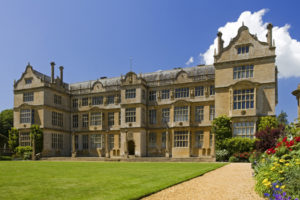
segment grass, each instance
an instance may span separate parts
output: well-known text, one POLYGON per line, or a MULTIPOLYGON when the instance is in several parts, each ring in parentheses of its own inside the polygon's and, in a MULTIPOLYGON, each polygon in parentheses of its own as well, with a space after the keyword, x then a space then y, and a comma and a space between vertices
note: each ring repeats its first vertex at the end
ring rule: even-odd
POLYGON ((54 200, 63 199, 106 199, 137 199, 141 197, 158 191, 173 185, 198 176, 225 165, 224 163, 130 163, 122 162, 118 163, 110 162, 56 162, 38 161, 34 162, 30 161, 0 161, 0 199, 44 199, 56 199, 54 200))

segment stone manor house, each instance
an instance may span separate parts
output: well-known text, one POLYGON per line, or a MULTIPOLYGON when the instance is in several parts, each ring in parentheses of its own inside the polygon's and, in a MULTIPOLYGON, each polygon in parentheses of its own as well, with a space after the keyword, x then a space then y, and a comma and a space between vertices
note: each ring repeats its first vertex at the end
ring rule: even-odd
POLYGON ((227 47, 223 47, 222 33, 218 32, 218 46, 215 52, 213 65, 201 65, 142 74, 137 74, 131 71, 123 76, 112 78, 101 77, 97 80, 70 84, 63 82, 63 67, 60 65, 60 77, 54 78, 55 62, 51 62, 51 77, 36 71, 29 63, 20 79, 14 82, 14 126, 19 129, 20 134, 19 141, 22 146, 32 145, 29 135, 31 124, 39 124, 44 133, 44 149, 42 153, 45 156, 94 156, 115 158, 132 156, 141 157, 167 157, 180 158, 187 157, 214 158, 214 135, 210 133, 212 121, 216 116, 226 115, 232 118, 233 136, 246 137, 253 137, 256 130, 256 123, 259 116, 275 115, 275 107, 277 103, 277 68, 275 64, 275 48, 272 38, 272 25, 269 23, 265 42, 259 41, 255 35, 250 34, 248 28, 243 25, 239 28, 237 35, 232 39, 227 47))

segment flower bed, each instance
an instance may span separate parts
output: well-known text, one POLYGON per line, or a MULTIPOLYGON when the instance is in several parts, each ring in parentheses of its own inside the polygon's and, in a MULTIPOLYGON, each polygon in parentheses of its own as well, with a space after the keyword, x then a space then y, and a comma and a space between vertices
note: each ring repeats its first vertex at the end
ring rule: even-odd
POLYGON ((268 149, 261 155, 259 160, 254 165, 255 177, 257 182, 255 187, 257 192, 262 195, 271 199, 298 199, 300 195, 300 138, 299 133, 298 136, 292 137, 290 140, 286 137, 279 139, 275 146, 268 149))

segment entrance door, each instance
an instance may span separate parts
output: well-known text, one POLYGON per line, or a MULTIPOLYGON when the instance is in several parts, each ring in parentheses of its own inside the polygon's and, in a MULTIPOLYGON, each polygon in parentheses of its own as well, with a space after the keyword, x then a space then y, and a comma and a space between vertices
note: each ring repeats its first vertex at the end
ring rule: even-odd
POLYGON ((129 140, 131 141, 128 141, 128 154, 131 155, 135 155, 135 144, 133 140, 129 140))

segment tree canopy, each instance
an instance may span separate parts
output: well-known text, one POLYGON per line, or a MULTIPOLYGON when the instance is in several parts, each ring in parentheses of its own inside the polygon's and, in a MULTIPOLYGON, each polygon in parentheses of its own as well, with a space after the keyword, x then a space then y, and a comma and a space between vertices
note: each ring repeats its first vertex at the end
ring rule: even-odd
POLYGON ((13 126, 13 110, 11 109, 5 109, 7 110, 3 110, 0 114, 0 134, 1 134, 7 137, 9 136, 8 132, 10 131, 13 126))

